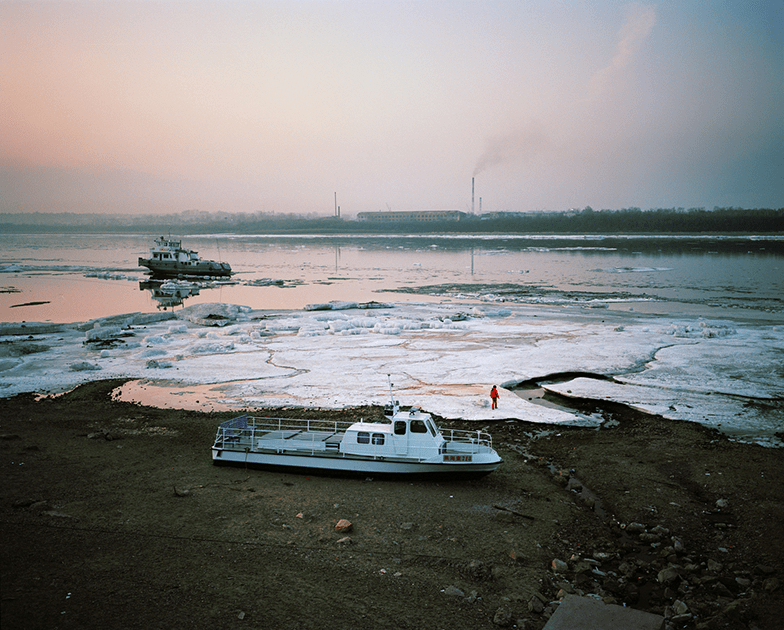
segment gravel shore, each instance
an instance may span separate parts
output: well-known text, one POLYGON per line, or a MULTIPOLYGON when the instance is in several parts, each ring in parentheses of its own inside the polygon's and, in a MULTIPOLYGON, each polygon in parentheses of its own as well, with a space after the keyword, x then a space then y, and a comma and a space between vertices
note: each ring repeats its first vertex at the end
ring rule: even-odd
MULTIPOLYGON (((603 429, 548 427, 517 421, 485 423, 504 462, 499 470, 479 480, 461 482, 328 477, 211 466, 209 449, 218 423, 233 414, 158 409, 112 399, 119 381, 98 381, 57 397, 40 399, 28 393, 0 400, 0 452, 4 476, 0 501, 3 630, 19 628, 483 628, 512 627, 540 630, 566 593, 576 593, 666 616, 668 628, 774 629, 784 615, 784 538, 779 536, 784 508, 778 476, 784 465, 784 450, 737 443, 699 425, 621 410, 603 429)), ((276 409, 262 413, 295 417, 382 417, 380 407, 340 411, 276 409)), ((440 425, 465 429, 466 423, 437 419, 440 425)))

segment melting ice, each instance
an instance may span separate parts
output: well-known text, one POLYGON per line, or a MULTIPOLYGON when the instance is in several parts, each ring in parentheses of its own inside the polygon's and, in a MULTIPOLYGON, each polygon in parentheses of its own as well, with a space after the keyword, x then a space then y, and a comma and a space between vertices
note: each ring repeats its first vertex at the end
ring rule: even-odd
POLYGON ((200 410, 286 406, 330 408, 386 404, 389 394, 387 375, 391 375, 397 397, 403 406, 416 404, 441 417, 481 421, 517 419, 548 424, 600 425, 602 418, 535 404, 510 390, 519 383, 569 371, 600 375, 609 379, 582 377, 546 386, 566 396, 619 402, 675 420, 688 420, 715 427, 739 439, 781 446, 774 434, 784 431, 783 382, 784 331, 780 326, 702 319, 667 318, 584 308, 502 305, 330 303, 295 311, 256 311, 236 305, 198 304, 173 313, 131 314, 76 324, 0 323, 0 397, 25 392, 58 393, 90 380, 133 379, 120 393, 126 399, 164 406, 188 407, 200 410), (499 409, 490 409, 489 391, 493 384, 502 387, 499 409))

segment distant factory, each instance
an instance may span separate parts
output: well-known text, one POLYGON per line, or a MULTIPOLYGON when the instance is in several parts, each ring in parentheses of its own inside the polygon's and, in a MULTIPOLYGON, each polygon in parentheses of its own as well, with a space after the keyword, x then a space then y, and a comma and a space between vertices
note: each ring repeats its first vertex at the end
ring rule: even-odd
POLYGON ((366 222, 383 223, 428 222, 457 222, 465 219, 467 215, 463 212, 454 210, 425 210, 423 211, 393 211, 361 212, 357 214, 357 220, 366 222))

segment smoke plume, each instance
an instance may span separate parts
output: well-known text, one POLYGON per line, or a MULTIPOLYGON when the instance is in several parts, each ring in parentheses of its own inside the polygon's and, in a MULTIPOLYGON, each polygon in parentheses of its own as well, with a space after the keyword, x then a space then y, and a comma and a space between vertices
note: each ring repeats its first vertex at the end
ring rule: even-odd
POLYGON ((530 127, 529 129, 521 130, 505 135, 498 135, 487 139, 484 151, 478 160, 474 170, 474 176, 491 167, 504 163, 527 160, 536 155, 546 145, 546 137, 541 127, 530 127))
POLYGON ((588 97, 593 100, 603 95, 612 79, 625 68, 629 65, 631 61, 651 32, 656 22, 656 12, 655 5, 644 5, 635 2, 627 7, 625 19, 620 31, 615 54, 608 65, 598 71, 592 78, 588 97))

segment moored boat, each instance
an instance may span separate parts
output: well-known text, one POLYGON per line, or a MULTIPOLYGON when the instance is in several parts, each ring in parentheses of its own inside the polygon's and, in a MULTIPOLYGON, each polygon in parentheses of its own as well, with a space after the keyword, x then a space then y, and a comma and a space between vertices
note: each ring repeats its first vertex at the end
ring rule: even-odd
POLYGON ((214 277, 231 276, 232 270, 228 263, 202 259, 196 251, 183 248, 181 241, 161 236, 154 241, 154 245, 150 250, 149 258, 138 257, 138 265, 149 268, 153 275, 161 277, 192 276, 210 276, 214 277))
POLYGON ((286 468, 327 473, 355 473, 369 475, 444 475, 450 477, 479 477, 494 471, 503 461, 493 448, 491 435, 482 431, 442 430, 435 425, 431 415, 416 407, 401 412, 396 402, 386 407, 387 422, 349 422, 261 417, 243 415, 221 423, 212 448, 212 457, 214 465, 233 465, 262 468, 286 468))

